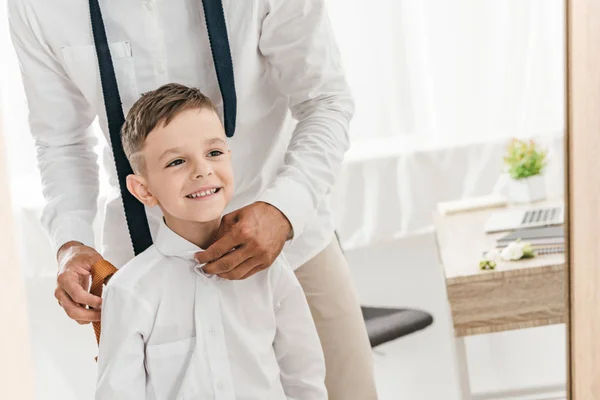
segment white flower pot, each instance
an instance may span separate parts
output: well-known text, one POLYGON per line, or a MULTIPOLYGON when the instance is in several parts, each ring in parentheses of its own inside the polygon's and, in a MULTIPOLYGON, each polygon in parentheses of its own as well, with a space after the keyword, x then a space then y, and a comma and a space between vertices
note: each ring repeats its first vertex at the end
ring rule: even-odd
POLYGON ((545 181, 543 175, 537 175, 521 179, 510 179, 508 185, 508 200, 512 203, 528 203, 543 200, 546 198, 546 194, 545 181))

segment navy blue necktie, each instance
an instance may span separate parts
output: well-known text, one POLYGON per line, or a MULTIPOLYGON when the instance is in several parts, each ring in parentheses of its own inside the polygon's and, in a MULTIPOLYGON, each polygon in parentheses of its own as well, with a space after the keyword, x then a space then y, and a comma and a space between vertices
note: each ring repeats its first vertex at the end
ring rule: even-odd
MULTIPOLYGON (((127 224, 135 255, 142 252, 152 244, 152 240, 144 207, 126 188, 126 176, 132 173, 132 169, 125 155, 122 145, 120 132, 125 120, 121 101, 101 11, 98 0, 89 0, 92 30, 98 60, 101 82, 108 122, 110 137, 127 224)), ((233 137, 236 123, 237 104, 234 80, 233 67, 223 8, 221 0, 203 0, 203 5, 209 39, 215 68, 224 106, 224 126, 227 137, 233 137)))

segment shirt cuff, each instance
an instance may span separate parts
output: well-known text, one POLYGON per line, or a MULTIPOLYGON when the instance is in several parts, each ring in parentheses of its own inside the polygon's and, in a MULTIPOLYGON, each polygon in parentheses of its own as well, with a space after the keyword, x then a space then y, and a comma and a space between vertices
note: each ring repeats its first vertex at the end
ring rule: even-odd
POLYGON ((316 211, 312 197, 309 191, 301 184, 289 177, 280 177, 275 180, 273 185, 266 190, 258 197, 257 201, 267 203, 275 207, 284 214, 289 221, 292 227, 293 236, 291 240, 292 242, 301 235, 307 223, 311 218, 312 214, 316 211))
POLYGON ((77 217, 65 217, 67 216, 54 220, 54 226, 50 233, 50 237, 54 250, 54 255, 58 254, 58 250, 66 243, 72 241, 76 241, 94 249, 95 245, 95 242, 93 226, 77 217))

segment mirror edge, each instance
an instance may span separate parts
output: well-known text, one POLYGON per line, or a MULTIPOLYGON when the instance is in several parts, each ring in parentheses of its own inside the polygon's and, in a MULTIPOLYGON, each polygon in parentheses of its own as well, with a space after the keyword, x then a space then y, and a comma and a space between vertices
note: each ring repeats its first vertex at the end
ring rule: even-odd
POLYGON ((597 110, 600 105, 600 26, 600 8, 596 0, 566 0, 567 84, 566 102, 567 106, 566 121, 567 128, 566 139, 566 199, 567 253, 569 269, 568 284, 567 354, 568 368, 567 391, 570 400, 592 400, 600 398, 600 364, 597 359, 600 349, 598 337, 600 330, 600 315, 598 305, 600 301, 600 275, 595 271, 600 263, 600 252, 592 250, 598 248, 596 242, 600 236, 600 223, 590 223, 589 215, 600 216, 600 184, 597 179, 600 166, 596 150, 600 149, 600 114, 597 110))

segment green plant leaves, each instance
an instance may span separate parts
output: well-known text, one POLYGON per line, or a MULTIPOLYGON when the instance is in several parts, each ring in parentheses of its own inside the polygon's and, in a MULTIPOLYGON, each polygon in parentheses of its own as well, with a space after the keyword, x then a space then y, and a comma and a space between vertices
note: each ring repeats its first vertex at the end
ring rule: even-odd
POLYGON ((542 150, 537 148, 536 143, 532 140, 526 141, 515 139, 513 139, 507 149, 507 153, 504 159, 504 163, 508 168, 508 172, 513 179, 521 179, 540 174, 547 164, 547 150, 542 150))

